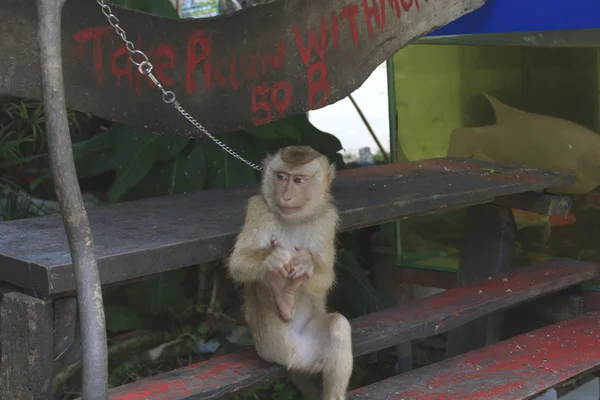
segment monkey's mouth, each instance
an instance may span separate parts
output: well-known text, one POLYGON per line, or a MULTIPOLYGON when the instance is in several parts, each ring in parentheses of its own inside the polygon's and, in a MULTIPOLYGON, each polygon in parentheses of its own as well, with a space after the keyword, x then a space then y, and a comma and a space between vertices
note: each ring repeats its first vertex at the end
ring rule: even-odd
POLYGON ((300 212, 301 207, 286 207, 280 206, 280 211, 285 215, 291 215, 297 213, 299 210, 300 212))

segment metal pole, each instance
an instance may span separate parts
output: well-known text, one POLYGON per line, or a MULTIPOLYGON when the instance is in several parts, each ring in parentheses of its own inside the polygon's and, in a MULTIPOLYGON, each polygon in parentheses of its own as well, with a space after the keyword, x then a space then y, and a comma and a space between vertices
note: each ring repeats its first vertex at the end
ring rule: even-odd
POLYGON ((82 398, 86 400, 107 400, 107 351, 106 332, 101 287, 90 226, 84 206, 76 173, 69 130, 63 80, 61 45, 61 11, 65 0, 37 0, 38 24, 38 42, 40 49, 40 56, 42 80, 42 93, 51 171, 68 240, 76 282, 78 306, 83 348, 83 367, 82 398))
POLYGON ((389 157, 375 133, 368 121, 362 112, 362 111, 354 99, 352 95, 348 96, 354 106, 363 122, 382 153, 385 162, 389 164, 390 160, 389 157))

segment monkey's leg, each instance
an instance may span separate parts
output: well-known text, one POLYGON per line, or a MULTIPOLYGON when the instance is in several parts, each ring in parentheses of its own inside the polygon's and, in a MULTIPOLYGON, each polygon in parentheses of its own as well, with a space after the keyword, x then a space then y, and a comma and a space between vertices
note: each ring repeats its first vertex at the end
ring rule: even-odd
POLYGON ((320 364, 323 375, 323 400, 346 400, 346 393, 353 368, 353 359, 351 339, 351 327, 347 319, 339 313, 331 313, 313 318, 300 333, 300 340, 306 344, 311 343, 319 346, 318 359, 312 360, 312 364, 320 364))
POLYGON ((282 320, 289 321, 292 317, 293 311, 296 301, 296 294, 298 290, 308 278, 303 277, 299 279, 294 280, 287 278, 282 278, 280 274, 276 272, 269 272, 267 275, 267 279, 271 288, 275 302, 279 310, 282 320))

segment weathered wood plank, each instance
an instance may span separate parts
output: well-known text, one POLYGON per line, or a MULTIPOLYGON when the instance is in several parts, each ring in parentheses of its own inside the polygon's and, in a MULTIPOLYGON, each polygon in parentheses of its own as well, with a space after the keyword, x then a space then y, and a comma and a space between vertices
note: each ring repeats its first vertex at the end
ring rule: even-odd
MULTIPOLYGON (((184 195, 175 195, 99 207, 90 209, 88 214, 94 238, 96 254, 102 282, 106 284, 120 282, 225 257, 230 251, 235 237, 241 227, 248 197, 256 193, 255 187, 236 190, 228 189, 210 190, 184 195)), ((573 176, 569 175, 509 167, 469 160, 445 159, 433 159, 423 161, 382 165, 344 171, 335 181, 334 194, 342 215, 342 229, 347 230, 392 221, 402 217, 491 202, 496 196, 512 194, 571 184, 573 176), (486 172, 481 168, 490 166, 505 172, 500 174, 486 172)), ((0 279, 33 291, 40 296, 53 296, 73 291, 75 284, 65 232, 60 217, 56 215, 8 222, 0 224, 0 279)))
POLYGON ((66 297, 57 299, 53 302, 54 316, 54 357, 57 358, 61 357, 70 347, 75 342, 77 323, 77 301, 76 297, 66 297))
POLYGON ((586 315, 524 334, 482 349, 436 363, 353 391, 348 394, 348 400, 371 399, 408 399, 431 400, 443 399, 462 400, 488 399, 523 400, 576 376, 600 366, 600 313, 591 313, 586 315))
MULTIPOLYGON (((509 270, 514 254, 517 228, 511 209, 493 204, 486 204, 471 207, 466 211, 465 232, 464 240, 460 253, 459 269, 457 276, 457 286, 463 285, 483 280, 491 276, 501 275, 509 270)), ((501 335, 503 315, 499 313, 487 315, 481 319, 473 321, 450 332, 446 351, 446 355, 449 357, 497 342, 501 335)))
POLYGON ((505 207, 528 211, 543 215, 564 215, 570 211, 572 204, 572 200, 571 196, 565 195, 559 195, 547 193, 522 193, 522 194, 507 196, 502 196, 495 199, 494 204, 500 205, 505 207))
MULTIPOLYGON (((212 18, 178 20, 153 16, 116 7, 112 8, 132 42, 151 57, 158 78, 176 93, 181 104, 212 133, 232 131, 323 107, 347 96, 360 86, 375 68, 411 41, 482 6, 487 0, 327 0, 316 2, 301 0, 286 0, 273 2, 231 14, 212 18)), ((69 107, 113 120, 167 134, 201 136, 176 110, 161 101, 160 94, 145 77, 140 76, 128 57, 126 49, 95 3, 85 0, 68 0, 63 11, 63 63, 67 103, 69 107)), ((0 8, 0 93, 40 99, 39 53, 36 38, 35 0, 2 0, 0 8)))
POLYGON ((12 292, 4 295, 0 303, 0 388, 1 398, 31 400, 52 398, 53 350, 53 315, 51 302, 34 298, 21 293, 12 292))
MULTIPOLYGON (((516 270, 507 275, 505 281, 500 277, 450 290, 393 308, 358 318, 352 321, 354 355, 358 356, 384 349, 399 343, 422 338, 444 332, 488 313, 514 305, 594 278, 599 272, 597 265, 566 259, 554 259, 537 265, 516 270)), ((146 400, 213 400, 285 375, 283 369, 260 360, 252 349, 228 355, 158 375, 110 390, 109 395, 110 400, 124 400, 142 398, 146 400)))

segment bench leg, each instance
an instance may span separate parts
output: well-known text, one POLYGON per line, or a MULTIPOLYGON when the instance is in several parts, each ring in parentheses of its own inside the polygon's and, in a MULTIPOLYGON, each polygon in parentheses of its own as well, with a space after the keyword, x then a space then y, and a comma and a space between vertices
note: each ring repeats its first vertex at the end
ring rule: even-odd
POLYGON ((52 302, 37 299, 21 293, 13 292, 4 295, 0 303, 0 385, 2 398, 25 400, 44 400, 52 398, 53 355, 54 350, 53 329, 53 317, 52 302))
MULTIPOLYGON (((513 259, 516 233, 516 225, 510 208, 503 207, 491 204, 485 204, 468 208, 466 213, 465 230, 465 239, 461 251, 459 269, 457 277, 457 286, 484 280, 491 276, 495 276, 507 272, 513 259)), ((450 357, 470 351, 496 342, 500 339, 501 333, 503 312, 496 312, 471 322, 449 332, 446 356, 450 357)))

